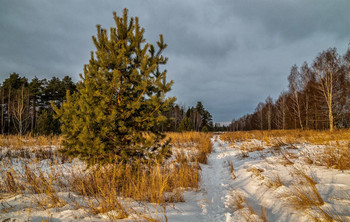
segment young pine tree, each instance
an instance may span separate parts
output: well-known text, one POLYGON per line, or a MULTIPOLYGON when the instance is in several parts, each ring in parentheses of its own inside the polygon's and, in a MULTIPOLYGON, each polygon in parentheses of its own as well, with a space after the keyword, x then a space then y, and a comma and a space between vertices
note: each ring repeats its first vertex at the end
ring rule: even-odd
POLYGON ((132 162, 164 157, 169 153, 166 144, 161 145, 160 140, 164 137, 159 130, 162 123, 166 121, 166 117, 162 115, 175 100, 175 98, 166 98, 165 94, 171 89, 172 81, 166 82, 166 70, 160 71, 159 66, 166 64, 167 59, 161 55, 163 51, 167 46, 163 41, 162 34, 157 44, 157 50, 153 45, 146 43, 143 35, 145 29, 140 27, 137 17, 128 19, 127 9, 124 9, 124 15, 120 17, 114 12, 114 17, 116 28, 112 27, 109 34, 97 24, 97 36, 92 36, 96 49, 95 55, 92 51, 90 61, 84 68, 84 75, 80 75, 82 80, 77 84, 77 92, 71 95, 67 92, 67 99, 60 109, 55 108, 62 125, 61 129, 64 137, 62 153, 74 157, 78 157, 90 165, 96 163, 116 163, 122 161, 132 162))

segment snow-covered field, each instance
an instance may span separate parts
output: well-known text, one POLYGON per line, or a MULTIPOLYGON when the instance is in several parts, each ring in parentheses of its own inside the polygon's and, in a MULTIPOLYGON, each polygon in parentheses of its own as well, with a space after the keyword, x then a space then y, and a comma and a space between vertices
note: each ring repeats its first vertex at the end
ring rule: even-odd
MULTIPOLYGON (((261 141, 255 139, 231 143, 222 141, 219 135, 212 137, 213 150, 208 159, 208 165, 201 164, 201 182, 199 191, 187 191, 184 196, 185 202, 167 204, 164 214, 164 208, 155 205, 123 199, 124 204, 135 210, 135 213, 121 221, 130 221, 147 220, 139 216, 140 212, 144 212, 161 221, 295 221, 332 220, 350 221, 350 171, 328 168, 317 163, 316 157, 319 150, 325 147, 308 144, 296 144, 277 147, 269 147, 261 141)), ((71 192, 62 192, 57 193, 62 202, 60 206, 49 207, 45 209, 37 205, 37 200, 42 200, 44 194, 29 195, 23 194, 15 195, 0 193, 0 221, 95 221, 110 220, 109 215, 114 212, 93 215, 80 206, 84 205, 84 198, 71 192)), ((67 164, 73 164, 81 167, 81 163, 62 163, 62 167, 70 168, 67 164)), ((15 159, 12 164, 16 165, 15 159)), ((76 168, 80 170, 84 167, 76 168)))
POLYGON ((195 194, 191 193, 186 200, 187 207, 182 207, 181 213, 177 212, 178 206, 168 212, 169 221, 299 221, 328 220, 327 215, 338 221, 350 221, 350 170, 342 171, 306 163, 304 159, 307 152, 310 156, 315 155, 320 146, 302 144, 301 145, 281 147, 281 151, 275 147, 263 146, 263 142, 256 140, 237 142, 231 144, 220 140, 219 136, 215 136, 212 140, 213 146, 213 151, 208 160, 208 165, 202 165, 202 176, 201 191, 195 194), (315 186, 324 203, 316 205, 308 204, 298 206, 294 199, 300 197, 296 191, 304 191, 311 201, 315 199, 313 188, 307 181, 308 177, 315 181, 315 186))

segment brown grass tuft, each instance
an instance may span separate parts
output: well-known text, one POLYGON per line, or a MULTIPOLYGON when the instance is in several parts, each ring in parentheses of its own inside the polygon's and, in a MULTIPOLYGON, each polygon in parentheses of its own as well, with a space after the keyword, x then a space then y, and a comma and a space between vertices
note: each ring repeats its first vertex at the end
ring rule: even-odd
POLYGON ((265 171, 262 169, 260 169, 252 166, 247 169, 248 172, 252 172, 252 175, 258 178, 259 179, 263 180, 265 178, 261 173, 265 171))
POLYGON ((260 209, 260 213, 256 212, 247 199, 241 193, 236 191, 232 191, 231 193, 231 197, 230 206, 231 206, 233 211, 238 211, 245 220, 246 221, 260 221, 266 222, 267 220, 267 212, 265 208, 261 206, 260 209))
POLYGON ((276 189, 282 186, 284 186, 284 184, 281 179, 278 173, 274 174, 276 175, 272 175, 274 176, 270 178, 267 178, 267 182, 266 183, 267 187, 276 189))
POLYGON ((234 167, 232 161, 230 161, 228 162, 231 174, 232 178, 235 179, 236 179, 236 176, 234 171, 234 167))

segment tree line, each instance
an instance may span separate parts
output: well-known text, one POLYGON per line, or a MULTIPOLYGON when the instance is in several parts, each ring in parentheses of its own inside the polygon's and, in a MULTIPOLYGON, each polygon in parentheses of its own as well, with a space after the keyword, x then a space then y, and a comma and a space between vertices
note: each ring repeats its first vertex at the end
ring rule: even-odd
POLYGON ((67 90, 75 91, 76 85, 69 76, 65 76, 62 80, 56 77, 51 78, 50 80, 44 79, 34 78, 30 81, 16 73, 12 73, 4 80, 0 86, 0 134, 22 134, 31 133, 47 135, 60 133, 59 121, 54 118, 54 113, 50 103, 52 101, 58 106, 60 107, 65 98, 67 90))
POLYGON ((245 115, 238 119, 233 119, 229 127, 231 131, 247 130, 295 129, 332 130, 335 128, 350 128, 350 49, 343 55, 339 55, 336 48, 330 48, 318 54, 318 55, 310 65, 305 61, 299 68, 296 64, 292 66, 288 78, 288 90, 283 91, 275 102, 269 95, 264 102, 260 102, 255 109, 254 113, 245 115))
MULTIPOLYGON (((59 108, 66 99, 66 92, 68 89, 72 95, 76 90, 77 84, 73 82, 71 77, 66 76, 61 79, 57 77, 53 77, 50 79, 40 79, 36 77, 29 81, 26 77, 22 77, 18 73, 13 73, 0 84, 0 134, 24 134, 28 133, 44 135, 56 134, 60 134, 60 121, 54 117, 55 113, 51 105, 51 100, 59 108)), ((204 107, 202 102, 198 101, 196 106, 187 107, 176 104, 171 104, 168 110, 162 114, 167 117, 167 123, 160 126, 162 131, 209 131, 214 130, 211 114, 204 107)))
POLYGON ((202 131, 204 132, 213 131, 214 129, 212 118, 212 116, 208 110, 204 107, 201 101, 198 101, 195 107, 192 106, 187 108, 184 106, 180 106, 175 104, 164 114, 168 119, 168 123, 165 131, 202 131))

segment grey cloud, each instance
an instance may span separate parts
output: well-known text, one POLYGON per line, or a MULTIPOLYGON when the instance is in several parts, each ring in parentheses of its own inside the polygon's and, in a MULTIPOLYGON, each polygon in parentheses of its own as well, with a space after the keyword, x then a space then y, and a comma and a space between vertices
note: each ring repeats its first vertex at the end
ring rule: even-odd
POLYGON ((290 68, 294 64, 300 65, 304 61, 310 62, 321 51, 330 47, 337 47, 340 53, 344 53, 350 38, 349 0, 312 0, 308 1, 296 0, 195 0, 191 1, 183 0, 173 1, 151 0, 145 1, 109 0, 103 1, 81 0, 72 1, 66 0, 57 1, 37 0, 2 0, 0 10, 0 81, 4 80, 10 72, 16 72, 30 79, 35 75, 41 78, 49 78, 56 76, 71 75, 76 82, 79 78, 78 73, 82 72, 84 63, 88 63, 90 52, 94 48, 90 37, 96 34, 96 23, 107 29, 114 25, 112 11, 116 11, 120 16, 124 7, 129 8, 129 16, 139 16, 141 25, 146 29, 145 36, 148 42, 155 43, 162 32, 168 47, 164 54, 169 57, 169 62, 165 67, 168 71, 168 78, 176 81, 169 95, 178 97, 178 103, 190 106, 200 100, 214 116, 214 121, 224 122, 253 111, 259 101, 264 101, 267 96, 277 97, 287 85, 287 78, 290 68))
POLYGON ((325 0, 312 0, 308 1, 298 0, 288 0, 284 1, 266 0, 257 1, 247 0, 239 0, 231 1, 227 0, 222 3, 222 7, 227 9, 227 13, 231 13, 250 22, 258 23, 265 27, 268 33, 279 35, 283 38, 290 41, 296 41, 311 35, 317 32, 322 32, 327 33, 332 32, 340 38, 348 37, 350 24, 350 18, 348 15, 350 8, 350 2, 346 0, 331 1, 325 0))

